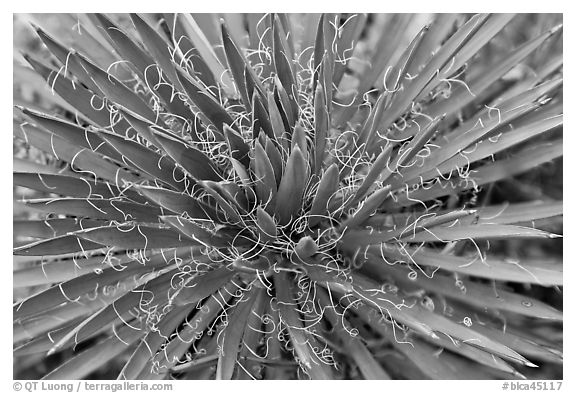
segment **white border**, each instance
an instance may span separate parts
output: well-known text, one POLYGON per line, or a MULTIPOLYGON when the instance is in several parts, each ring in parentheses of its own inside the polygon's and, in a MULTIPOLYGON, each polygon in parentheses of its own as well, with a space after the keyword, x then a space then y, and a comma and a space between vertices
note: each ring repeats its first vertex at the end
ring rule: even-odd
MULTIPOLYGON (((327 2, 308 0, 290 0, 285 2, 228 0, 224 1, 173 1, 147 2, 131 0, 99 0, 95 2, 49 1, 27 0, 3 5, 2 20, 2 47, 5 58, 2 64, 2 75, 12 76, 12 56, 9 57, 13 35, 12 30, 12 13, 37 12, 97 12, 174 12, 178 11, 215 12, 327 12, 332 11, 365 12, 533 12, 543 13, 556 12, 564 13, 564 38, 569 45, 564 47, 565 53, 565 108, 574 109, 572 95, 574 85, 572 73, 574 51, 570 44, 574 38, 574 15, 565 1, 550 0, 537 2, 495 0, 484 0, 480 2, 424 0, 354 2, 338 0, 327 2)), ((500 381, 402 381, 368 382, 336 381, 301 383, 262 381, 257 383, 229 382, 215 384, 209 381, 193 381, 189 383, 175 381, 173 392, 183 392, 205 388, 226 391, 262 391, 292 389, 328 390, 332 392, 347 391, 358 388, 357 383, 378 391, 409 392, 429 392, 438 390, 444 392, 502 392, 500 381)), ((3 312, 5 312, 5 322, 1 324, 2 337, 0 350, 3 356, 0 387, 4 391, 12 391, 12 332, 11 321, 12 295, 11 274, 12 269, 11 238, 12 227, 8 207, 13 205, 10 199, 13 190, 6 185, 11 184, 12 130, 12 91, 5 86, 2 96, 3 124, 0 159, 2 180, 6 187, 1 197, 5 211, 5 225, 1 233, 1 249, 5 258, 2 264, 4 282, 0 286, 3 312)), ((573 376, 568 370, 576 370, 576 365, 573 359, 574 337, 570 334, 574 331, 574 291, 570 284, 575 271, 575 263, 569 251, 565 265, 564 277, 568 283, 564 290, 564 329, 568 334, 564 335, 565 370, 563 391, 574 391, 573 376)), ((574 206, 570 202, 575 183, 568 181, 563 192, 566 196, 564 237, 573 238, 574 206)), ((569 109, 565 115, 565 150, 569 153, 574 145, 574 114, 569 109)), ((575 155, 567 154, 565 164, 569 174, 575 169, 575 155)))

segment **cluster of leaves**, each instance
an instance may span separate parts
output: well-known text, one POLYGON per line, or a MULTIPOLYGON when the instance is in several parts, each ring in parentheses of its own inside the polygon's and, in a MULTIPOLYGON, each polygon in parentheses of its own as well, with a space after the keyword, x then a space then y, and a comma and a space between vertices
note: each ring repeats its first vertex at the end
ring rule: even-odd
POLYGON ((515 238, 554 238, 558 236, 536 227, 540 220, 563 215, 561 200, 475 206, 482 187, 522 173, 562 156, 562 54, 552 54, 520 79, 509 77, 535 50, 545 50, 548 39, 562 35, 558 26, 516 47, 487 66, 477 55, 512 21, 514 15, 436 15, 425 26, 417 25, 417 15, 389 15, 377 30, 371 30, 368 15, 225 15, 130 15, 129 23, 119 23, 117 16, 79 15, 67 37, 55 37, 37 27, 37 33, 53 57, 47 60, 24 53, 25 59, 58 98, 55 115, 18 105, 14 122, 14 138, 52 157, 51 166, 19 159, 14 160, 14 184, 46 196, 21 202, 40 214, 37 218, 16 221, 14 288, 31 288, 32 294, 13 305, 15 356, 61 353, 75 348, 75 355, 44 376, 55 379, 83 378, 124 354, 129 356, 118 378, 139 379, 447 378, 521 378, 521 369, 545 362, 562 363, 559 343, 541 336, 526 323, 560 324, 563 312, 540 300, 514 290, 509 283, 561 289, 562 264, 536 259, 513 260, 485 254, 488 241, 515 238), (415 31, 405 43, 405 31, 415 31))

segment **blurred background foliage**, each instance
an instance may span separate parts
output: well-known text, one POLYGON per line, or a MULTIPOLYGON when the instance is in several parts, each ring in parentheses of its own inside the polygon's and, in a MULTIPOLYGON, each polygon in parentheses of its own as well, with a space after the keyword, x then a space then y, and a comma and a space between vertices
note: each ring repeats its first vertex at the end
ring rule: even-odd
MULTIPOLYGON (((54 96, 42 78, 28 66, 21 54, 23 50, 50 61, 50 54, 35 34, 33 25, 38 25, 50 34, 57 36, 65 36, 65 31, 77 28, 78 20, 88 29, 92 26, 84 16, 48 14, 13 14, 13 105, 20 105, 69 118, 69 113, 57 113, 70 105, 54 96)), ((523 174, 495 183, 484 189, 474 198, 478 206, 493 204, 541 200, 563 200, 563 160, 560 158, 523 174)), ((505 54, 522 43, 563 22, 563 14, 520 14, 488 44, 484 47, 473 61, 492 65, 495 59, 505 54)), ((494 241, 487 245, 493 254, 499 254, 518 259, 529 257, 561 261, 563 253, 563 238, 553 240, 521 239, 494 241)), ((358 45, 357 59, 351 63, 346 75, 347 86, 352 92, 356 81, 353 75, 367 65, 362 60, 362 54, 377 51, 376 44, 379 29, 391 20, 388 14, 373 14, 368 16, 368 22, 358 45)), ((73 355, 73 350, 59 352, 53 356, 36 355, 15 359, 13 371, 14 379, 36 379, 53 369, 73 355)), ((531 76, 533 67, 545 61, 547 56, 563 53, 563 34, 547 42, 548 47, 537 50, 522 65, 511 70, 500 83, 512 83, 531 76)), ((51 157, 15 139, 13 143, 14 160, 22 159, 59 168, 63 165, 51 157)), ((553 288, 535 287, 524 287, 520 284, 513 288, 519 292, 527 292, 562 311, 562 293, 553 288)), ((563 374, 562 365, 547 363, 538 368, 527 370, 526 377, 540 379, 562 379, 563 374)), ((403 41, 398 45, 406 45, 420 29, 432 16, 428 14, 415 15, 413 21, 403 34, 403 41)), ((114 379, 128 358, 115 361, 88 378, 92 379, 114 379)), ((562 324, 551 329, 549 324, 540 326, 534 323, 533 329, 555 341, 562 341, 562 324)), ((24 198, 41 198, 49 195, 19 187, 13 187, 13 198, 15 202, 24 198)), ((562 217, 557 217, 538 227, 557 234, 563 234, 562 217)), ((130 33, 137 35, 127 14, 112 15, 113 21, 130 33)), ((13 219, 37 218, 13 203, 13 219)), ((25 297, 32 288, 13 290, 14 302, 25 297)), ((156 23, 162 18, 161 14, 143 14, 147 22, 156 23)), ((307 14, 292 15, 291 20, 306 23, 307 14)), ((19 113, 14 110, 14 125, 21 121, 19 113)), ((528 143, 543 143, 541 139, 531 139, 528 143)), ((22 244, 22 239, 14 239, 14 245, 22 244)), ((73 48, 72 41, 63 43, 73 48)), ((462 21, 470 15, 462 14, 462 21)), ((500 154, 511 154, 510 149, 500 154)), ((22 261, 17 264, 22 268, 22 261)), ((543 137, 549 139, 550 135, 543 137)))

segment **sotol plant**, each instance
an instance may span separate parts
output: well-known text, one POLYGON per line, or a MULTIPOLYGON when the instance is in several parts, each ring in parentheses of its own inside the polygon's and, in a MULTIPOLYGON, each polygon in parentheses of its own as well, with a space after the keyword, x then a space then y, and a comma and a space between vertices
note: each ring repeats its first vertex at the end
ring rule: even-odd
POLYGON ((534 327, 561 323, 563 313, 531 294, 530 288, 562 286, 562 265, 541 258, 516 260, 489 253, 489 243, 511 238, 551 238, 556 236, 535 226, 539 220, 562 215, 562 201, 487 204, 486 187, 562 156, 562 54, 547 52, 550 37, 562 36, 560 27, 553 28, 488 62, 481 53, 513 19, 513 15, 435 15, 425 26, 416 15, 390 15, 374 28, 373 18, 365 15, 226 15, 224 21, 213 15, 167 14, 123 17, 96 15, 79 16, 66 36, 56 37, 36 28, 51 57, 23 55, 57 97, 51 114, 17 106, 14 133, 20 143, 42 152, 43 163, 15 160, 14 183, 44 197, 22 201, 39 214, 14 222, 16 266, 13 285, 33 294, 13 305, 15 355, 73 353, 45 378, 85 378, 114 359, 125 359, 119 379, 191 378, 259 378, 520 378, 526 366, 563 362, 558 342, 538 334, 534 327), (521 65, 537 51, 543 60, 529 70, 521 65))

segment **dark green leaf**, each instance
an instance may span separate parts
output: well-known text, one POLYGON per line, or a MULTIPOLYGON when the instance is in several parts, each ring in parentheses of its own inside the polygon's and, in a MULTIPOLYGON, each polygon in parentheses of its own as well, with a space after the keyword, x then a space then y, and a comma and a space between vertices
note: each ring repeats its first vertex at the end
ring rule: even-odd
POLYGON ((184 237, 173 230, 159 227, 149 227, 138 225, 126 225, 122 226, 115 226, 94 228, 74 233, 83 239, 96 242, 110 247, 112 246, 124 249, 140 249, 144 250, 157 249, 163 249, 194 246, 200 244, 188 238, 184 237))
POLYGON ((229 270, 226 266, 222 266, 210 271, 197 273, 196 275, 187 281, 174 297, 172 300, 177 305, 184 305, 192 303, 196 303, 208 297, 222 287, 233 278, 236 272, 229 270))
POLYGON ((275 212, 279 219, 280 224, 286 224, 296 217, 297 213, 302 207, 302 200, 308 179, 308 170, 307 163, 299 147, 295 146, 286 164, 286 167, 278 191, 276 203, 275 212))
POLYGON ((262 293, 263 289, 253 289, 239 299, 236 306, 232 310, 229 316, 228 324, 224 331, 222 341, 222 351, 219 356, 218 366, 216 372, 216 379, 223 380, 228 380, 232 379, 238 356, 243 335, 255 301, 262 293))

